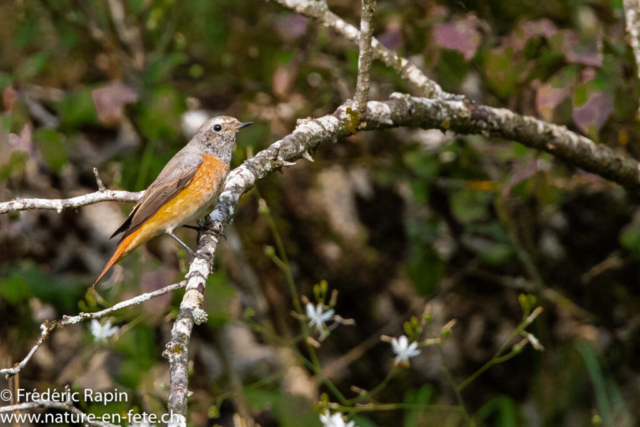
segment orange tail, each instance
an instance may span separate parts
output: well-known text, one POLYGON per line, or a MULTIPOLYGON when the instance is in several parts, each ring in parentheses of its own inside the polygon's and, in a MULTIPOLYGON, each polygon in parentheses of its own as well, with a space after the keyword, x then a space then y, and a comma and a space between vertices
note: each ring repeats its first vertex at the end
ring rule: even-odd
POLYGON ((121 241, 118 247, 113 255, 93 285, 94 288, 99 283, 102 278, 113 265, 126 255, 127 250, 130 247, 131 243, 140 230, 139 229, 121 241))

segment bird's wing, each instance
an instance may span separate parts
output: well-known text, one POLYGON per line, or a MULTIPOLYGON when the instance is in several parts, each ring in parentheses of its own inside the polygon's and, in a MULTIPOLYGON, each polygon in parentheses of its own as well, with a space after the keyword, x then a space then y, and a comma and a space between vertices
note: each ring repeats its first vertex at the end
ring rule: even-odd
POLYGON ((114 233, 111 237, 113 237, 120 233, 124 233, 122 237, 123 239, 138 229, 164 205, 171 200, 182 190, 187 186, 194 176, 202 163, 202 156, 197 154, 186 152, 179 152, 170 160, 156 179, 145 192, 132 211, 127 219, 114 233))

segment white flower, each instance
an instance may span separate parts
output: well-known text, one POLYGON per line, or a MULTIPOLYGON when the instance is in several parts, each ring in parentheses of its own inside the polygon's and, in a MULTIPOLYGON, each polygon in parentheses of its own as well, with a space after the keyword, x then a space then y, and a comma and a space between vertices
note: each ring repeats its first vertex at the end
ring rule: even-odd
POLYGON ((112 327, 111 321, 107 320, 103 326, 99 321, 94 319, 91 323, 90 327, 92 335, 93 335, 96 342, 105 341, 110 337, 117 333, 119 328, 117 327, 112 327))
POLYGON ((312 303, 306 303, 306 310, 307 316, 310 320, 309 327, 315 327, 321 335, 326 327, 326 322, 331 319, 334 314, 334 310, 332 309, 325 311, 323 304, 319 303, 314 307, 312 303))
POLYGON ((328 412, 324 412, 326 413, 320 415, 320 419, 324 427, 356 427, 354 421, 348 422, 350 423, 345 423, 340 413, 335 413, 332 415, 328 412))
POLYGON ((397 355, 394 362, 395 365, 401 364, 407 366, 409 365, 409 358, 419 355, 421 350, 417 350, 418 345, 417 341, 409 344, 407 336, 402 335, 398 339, 394 338, 392 340, 392 345, 394 353, 397 355))

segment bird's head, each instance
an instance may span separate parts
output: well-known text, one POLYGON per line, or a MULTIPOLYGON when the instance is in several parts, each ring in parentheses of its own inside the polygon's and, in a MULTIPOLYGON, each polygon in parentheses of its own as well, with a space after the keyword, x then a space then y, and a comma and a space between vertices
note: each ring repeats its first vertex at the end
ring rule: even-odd
POLYGON ((223 160, 229 162, 231 157, 231 151, 235 144, 237 133, 242 129, 252 124, 252 122, 241 122, 235 118, 227 116, 218 116, 207 120, 198 130, 195 136, 200 143, 204 145, 205 151, 210 153, 223 160))

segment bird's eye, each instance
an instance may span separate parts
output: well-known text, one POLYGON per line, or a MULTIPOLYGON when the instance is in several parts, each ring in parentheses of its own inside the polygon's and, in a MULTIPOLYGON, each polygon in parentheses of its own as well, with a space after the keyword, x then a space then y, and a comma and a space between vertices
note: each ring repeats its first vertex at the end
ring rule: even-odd
POLYGON ((222 130, 222 126, 219 124, 218 124, 213 127, 214 131, 218 132, 222 130))

